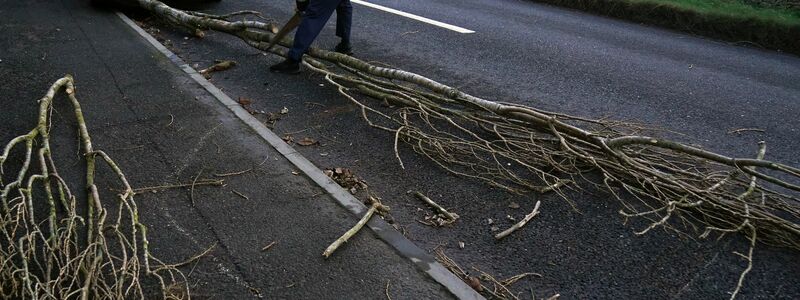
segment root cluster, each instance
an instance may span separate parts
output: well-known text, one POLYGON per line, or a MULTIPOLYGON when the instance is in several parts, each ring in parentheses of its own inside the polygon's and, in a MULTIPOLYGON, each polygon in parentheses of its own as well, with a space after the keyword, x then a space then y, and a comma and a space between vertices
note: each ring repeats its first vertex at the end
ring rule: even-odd
POLYGON ((0 299, 107 299, 150 298, 160 292, 163 298, 188 298, 188 293, 182 273, 176 269, 176 265, 166 265, 151 255, 148 248, 147 229, 140 221, 133 191, 118 165, 106 153, 94 149, 79 103, 75 96, 75 88, 72 77, 68 75, 54 83, 39 102, 38 124, 29 132, 12 139, 3 149, 0 158, 0 183, 2 208, 0 208, 0 299), (57 170, 50 142, 51 117, 54 98, 62 88, 71 103, 78 125, 81 149, 86 169, 86 190, 74 193, 70 190, 67 179, 62 177, 57 170), (97 163, 108 165, 124 188, 113 200, 101 201, 99 189, 95 181, 97 163), (11 177, 13 181, 4 184, 2 171, 15 151, 24 154, 21 166, 11 177), (143 274, 150 275, 152 282, 145 282, 143 274))

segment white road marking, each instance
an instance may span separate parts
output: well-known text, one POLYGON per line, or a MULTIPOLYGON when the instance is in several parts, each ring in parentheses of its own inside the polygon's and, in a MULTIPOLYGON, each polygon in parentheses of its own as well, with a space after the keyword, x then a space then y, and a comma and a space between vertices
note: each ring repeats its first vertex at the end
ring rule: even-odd
POLYGON ((474 33, 475 31, 463 28, 458 26, 452 25, 434 20, 420 16, 379 5, 367 2, 360 0, 351 0, 351 2, 391 13, 426 23, 461 33, 474 33))

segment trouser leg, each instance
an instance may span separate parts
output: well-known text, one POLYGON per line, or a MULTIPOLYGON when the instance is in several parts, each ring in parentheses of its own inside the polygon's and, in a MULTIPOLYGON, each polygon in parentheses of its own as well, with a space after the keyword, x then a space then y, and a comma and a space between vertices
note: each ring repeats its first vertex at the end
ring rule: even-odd
POLYGON ((296 60, 300 60, 302 56, 309 48, 327 22, 340 1, 338 0, 310 0, 309 5, 304 14, 301 22, 295 34, 294 42, 292 47, 288 53, 289 58, 296 60))
POLYGON ((338 5, 336 9, 337 17, 336 31, 336 35, 341 38, 342 42, 349 43, 350 39, 350 34, 352 22, 352 5, 350 0, 342 0, 338 5))

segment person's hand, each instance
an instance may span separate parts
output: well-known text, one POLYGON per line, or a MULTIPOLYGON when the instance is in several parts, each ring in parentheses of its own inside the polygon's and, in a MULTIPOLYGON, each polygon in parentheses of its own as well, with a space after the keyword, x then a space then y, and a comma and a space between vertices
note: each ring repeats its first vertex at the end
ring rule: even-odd
POLYGON ((304 12, 307 8, 309 4, 309 0, 296 0, 296 9, 301 12, 304 12))

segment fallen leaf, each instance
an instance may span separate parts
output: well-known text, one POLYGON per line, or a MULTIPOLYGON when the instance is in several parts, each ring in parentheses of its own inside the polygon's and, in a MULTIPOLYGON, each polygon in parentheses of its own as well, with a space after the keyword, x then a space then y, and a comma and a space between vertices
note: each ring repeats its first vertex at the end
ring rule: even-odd
POLYGON ((287 144, 291 144, 293 141, 293 137, 290 135, 286 135, 282 138, 287 144))
POLYGON ((319 143, 319 142, 315 140, 308 137, 306 137, 302 139, 295 143, 301 146, 309 146, 314 145, 319 143))
POLYGON ((250 105, 252 104, 252 100, 248 98, 244 97, 239 97, 238 103, 243 106, 250 105))
POLYGON ((479 279, 475 277, 468 276, 467 279, 467 283, 470 287, 479 292, 483 292, 483 288, 479 279))

